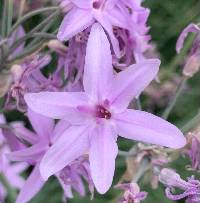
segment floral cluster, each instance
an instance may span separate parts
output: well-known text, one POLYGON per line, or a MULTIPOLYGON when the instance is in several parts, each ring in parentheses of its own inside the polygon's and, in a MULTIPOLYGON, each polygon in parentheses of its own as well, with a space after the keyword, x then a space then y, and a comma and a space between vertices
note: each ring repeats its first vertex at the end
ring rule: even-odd
MULTIPOLYGON (((24 3, 4 3, 4 9, 12 7, 19 9, 19 19, 14 23, 15 15, 2 16, 8 25, 11 17, 10 24, 0 38, 0 65, 1 73, 6 81, 0 88, 0 94, 3 98, 2 111, 0 115, 0 179, 0 202, 4 202, 11 190, 19 191, 14 200, 17 203, 27 203, 33 199, 46 183, 50 176, 55 176, 63 191, 63 201, 74 197, 73 192, 77 192, 81 196, 85 196, 89 190, 93 199, 95 191, 103 195, 111 188, 115 172, 115 162, 118 155, 125 155, 129 173, 128 183, 118 184, 116 187, 125 191, 122 197, 117 200, 118 203, 138 203, 147 197, 147 192, 140 192, 139 186, 136 182, 146 173, 151 172, 149 180, 153 188, 158 188, 158 180, 166 185, 166 197, 172 200, 177 200, 185 198, 187 203, 196 203, 200 201, 200 182, 192 176, 187 182, 183 180, 171 169, 161 169, 174 160, 173 154, 181 155, 183 151, 191 160, 191 168, 196 171, 200 170, 200 139, 196 136, 200 131, 193 133, 192 139, 186 139, 182 132, 177 127, 166 120, 169 110, 162 118, 135 107, 140 100, 140 96, 146 87, 154 80, 158 80, 158 74, 161 61, 156 57, 149 56, 148 51, 152 51, 155 47, 150 43, 151 38, 147 21, 151 10, 142 6, 142 0, 57 0, 56 6, 48 8, 57 10, 51 15, 47 16, 45 20, 27 33, 23 27, 23 22, 34 14, 34 10, 23 15, 23 10, 27 12, 30 8, 24 3), (118 136, 141 143, 133 146, 131 151, 122 152, 118 150, 118 136), (64 16, 61 23, 54 32, 50 33, 48 26, 58 13, 64 16), (23 122, 6 120, 7 113, 17 111, 24 117, 23 122), (172 194, 175 186, 185 191, 181 195, 172 194), (185 144, 189 144, 181 151, 185 144)), ((200 27, 195 24, 189 24, 179 37, 176 48, 179 53, 189 32, 197 33, 186 60, 183 70, 184 79, 191 77, 199 70, 200 58, 200 27)), ((35 7, 40 6, 41 2, 37 1, 35 7)), ((38 13, 46 10, 38 8, 38 13)), ((146 92, 152 97, 152 91, 146 92)))

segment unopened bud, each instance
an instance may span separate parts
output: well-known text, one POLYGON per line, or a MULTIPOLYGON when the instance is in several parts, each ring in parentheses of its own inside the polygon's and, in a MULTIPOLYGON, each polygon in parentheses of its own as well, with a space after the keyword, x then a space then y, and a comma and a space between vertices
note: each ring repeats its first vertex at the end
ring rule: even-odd
POLYGON ((67 51, 67 47, 61 42, 58 40, 50 40, 48 44, 48 47, 53 50, 62 55, 65 55, 67 51))
POLYGON ((3 97, 7 92, 9 88, 12 81, 12 77, 8 74, 1 73, 0 76, 0 97, 3 97))
POLYGON ((17 81, 21 76, 23 72, 23 69, 21 65, 15 64, 11 67, 11 69, 10 70, 12 75, 14 79, 14 81, 17 81))
POLYGON ((58 3, 59 1, 59 6, 65 14, 66 13, 73 7, 73 5, 70 0, 59 0, 58 3))
POLYGON ((162 169, 160 174, 159 177, 159 181, 164 184, 168 186, 174 187, 185 188, 185 187, 187 184, 187 182, 181 179, 180 175, 173 170, 171 169, 166 168, 162 169))
POLYGON ((183 75, 185 75, 187 77, 191 77, 196 73, 199 71, 200 65, 200 52, 199 54, 195 54, 190 56, 187 60, 185 65, 183 69, 183 75))

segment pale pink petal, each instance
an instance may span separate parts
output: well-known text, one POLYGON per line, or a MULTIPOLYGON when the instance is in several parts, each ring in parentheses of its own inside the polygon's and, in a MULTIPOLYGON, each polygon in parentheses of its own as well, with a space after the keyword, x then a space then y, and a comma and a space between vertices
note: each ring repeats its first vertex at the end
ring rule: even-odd
POLYGON ((13 161, 25 161, 27 162, 32 161, 36 161, 42 157, 42 156, 45 152, 47 148, 47 146, 43 143, 38 143, 40 144, 36 144, 28 148, 23 149, 18 151, 11 152, 8 154, 7 155, 8 158, 13 161))
POLYGON ((91 140, 90 147, 89 156, 91 171, 92 178, 95 186, 98 192, 102 194, 106 192, 111 187, 113 178, 114 174, 115 166, 115 161, 118 151, 118 149, 116 141, 116 133, 114 129, 111 126, 107 125, 102 126, 98 125, 92 133, 91 136, 91 140))
POLYGON ((54 120, 52 119, 37 113, 33 111, 29 108, 27 113, 29 120, 30 121, 33 128, 37 134, 39 136, 45 140, 48 140, 50 137, 52 133, 54 126, 54 120))
POLYGON ((64 120, 60 120, 55 126, 54 130, 53 131, 51 139, 53 143, 54 143, 56 139, 57 139, 63 134, 65 130, 69 128, 71 126, 70 123, 64 120))
POLYGON ((13 127, 15 135, 19 140, 21 139, 26 141, 31 144, 34 144, 38 142, 38 136, 34 133, 28 129, 24 127, 22 123, 18 122, 12 122, 11 125, 13 127))
POLYGON ((125 112, 118 114, 114 115, 114 118, 116 122, 117 128, 119 135, 129 139, 145 142, 172 148, 179 148, 183 147, 186 143, 186 140, 182 133, 177 127, 166 121, 152 114, 146 112, 134 110, 126 110, 125 112))
POLYGON ((180 52, 183 46, 185 40, 189 33, 199 33, 200 35, 200 29, 196 24, 192 23, 188 25, 182 32, 179 37, 177 41, 176 48, 177 53, 181 53, 180 52))
POLYGON ((72 122, 78 122, 82 121, 82 118, 79 111, 77 110, 77 106, 83 106, 87 104, 88 103, 88 99, 85 93, 73 92, 42 92, 40 93, 30 93, 25 95, 25 100, 28 106, 31 110, 41 114, 45 116, 57 119, 61 119, 65 118, 70 120, 72 122))
POLYGON ((80 32, 81 32, 87 28, 94 23, 94 20, 90 11, 77 8, 73 8, 64 18, 62 22, 58 32, 57 37, 60 41, 66 41, 68 40, 80 32))
POLYGON ((126 30, 130 29, 130 25, 129 27, 130 23, 129 25, 130 22, 127 22, 127 19, 119 9, 120 8, 115 7, 117 8, 113 8, 111 13, 110 11, 109 11, 105 13, 105 15, 109 20, 113 27, 114 26, 126 29, 128 29, 126 30))
POLYGON ((93 100, 97 100, 102 98, 105 92, 109 89, 108 86, 110 81, 112 81, 113 75, 112 59, 111 54, 110 45, 105 33, 101 25, 96 23, 92 27, 90 35, 88 41, 86 52, 85 66, 84 71, 84 75, 83 82, 85 91, 90 95, 93 100))
POLYGON ((119 58, 121 57, 119 45, 119 43, 113 32, 113 28, 110 22, 107 17, 108 16, 103 15, 101 12, 97 11, 98 12, 94 12, 94 16, 97 21, 102 25, 108 34, 112 45, 112 47, 116 56, 119 58))
POLYGON ((39 166, 37 165, 36 165, 28 178, 25 183, 19 194, 15 203, 26 203, 30 201, 41 189, 43 186, 45 182, 41 177, 39 170, 39 166))
POLYGON ((155 77, 158 72, 160 63, 161 62, 157 59, 150 59, 148 60, 142 61, 129 67, 125 70, 117 74, 111 86, 111 89, 107 96, 108 100, 109 100, 111 105, 113 105, 116 110, 118 112, 125 109, 133 98, 134 97, 139 96, 139 95, 149 84, 155 77))
POLYGON ((67 198, 73 198, 73 195, 71 185, 69 185, 63 184, 65 183, 61 180, 63 179, 60 179, 59 175, 56 175, 57 178, 64 192, 64 196, 67 198))
POLYGON ((49 176, 50 176, 56 173, 62 169, 74 160, 85 153, 88 148, 88 130, 89 130, 88 126, 72 126, 64 132, 62 136, 53 144, 44 156, 41 162, 40 167, 41 174, 44 179, 47 180, 49 176))
POLYGON ((78 7, 84 9, 91 9, 92 7, 93 0, 69 0, 78 7))

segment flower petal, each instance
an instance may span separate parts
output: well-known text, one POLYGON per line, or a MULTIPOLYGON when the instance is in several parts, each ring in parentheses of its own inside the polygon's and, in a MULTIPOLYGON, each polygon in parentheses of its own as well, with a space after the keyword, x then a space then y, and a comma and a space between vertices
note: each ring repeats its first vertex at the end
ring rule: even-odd
POLYGON ((186 143, 186 140, 182 133, 177 127, 166 121, 152 114, 146 112, 128 109, 124 112, 119 114, 114 115, 114 119, 115 119, 119 135, 129 139, 140 141, 172 148, 179 148, 183 147, 186 143))
POLYGON ((106 35, 100 24, 95 23, 92 27, 90 35, 88 41, 86 52, 85 66, 84 71, 84 75, 83 82, 85 91, 93 98, 91 99, 97 100, 107 91, 109 82, 113 77, 112 58, 111 54, 110 45, 106 35))
POLYGON ((177 53, 181 53, 180 52, 183 46, 185 39, 191 31, 193 33, 199 33, 200 35, 200 29, 196 24, 192 23, 188 25, 182 32, 179 37, 177 41, 176 48, 177 53))
POLYGON ((8 158, 13 161, 25 161, 27 162, 32 161, 34 162, 41 158, 41 157, 45 152, 45 151, 47 148, 47 146, 43 144, 45 143, 38 143, 40 144, 36 144, 28 148, 23 149, 18 151, 11 152, 8 154, 7 155, 8 158))
POLYGON ((33 128, 36 132, 38 136, 39 136, 45 140, 48 140, 50 137, 52 133, 54 126, 54 120, 42 115, 37 113, 33 111, 29 108, 27 113, 28 115, 29 121, 30 121, 33 128))
POLYGON ((41 162, 40 166, 40 170, 42 177, 47 181, 48 177, 56 173, 62 169, 66 166, 71 162, 80 156, 83 155, 88 148, 88 133, 89 127, 87 126, 72 126, 64 132, 62 136, 53 144, 44 156, 41 162))
POLYGON ((89 102, 85 93, 73 92, 42 92, 40 93, 30 93, 25 95, 25 100, 30 109, 45 116, 57 119, 65 118, 65 119, 70 121, 71 122, 81 122, 83 119, 80 114, 80 112, 75 108, 78 106, 83 106, 85 105, 89 102))
POLYGON ((82 0, 69 0, 78 7, 83 9, 87 9, 92 8, 92 6, 93 0, 86 0, 88 1, 82 0))
POLYGON ((112 47, 117 58, 120 58, 121 56, 120 52, 119 43, 113 32, 113 28, 111 24, 106 15, 103 15, 101 12, 97 11, 95 13, 94 11, 94 16, 97 21, 101 24, 108 34, 111 42, 112 43, 112 47))
POLYGON ((116 134, 115 130, 110 127, 112 126, 103 125, 105 126, 97 126, 93 132, 92 133, 90 147, 89 156, 91 171, 92 178, 95 186, 98 192, 102 194, 106 192, 110 187, 111 186, 114 174, 115 166, 115 160, 118 152, 118 148, 116 142, 116 134))
POLYGON ((117 74, 111 86, 110 92, 108 93, 107 97, 110 102, 110 104, 114 106, 118 112, 119 111, 124 110, 128 105, 133 98, 134 97, 138 96, 145 88, 155 77, 159 69, 160 61, 157 59, 148 59, 150 60, 145 60, 133 65, 129 67, 125 70, 117 74))
POLYGON ((28 178, 25 183, 19 194, 15 203, 26 203, 30 201, 40 190, 43 186, 45 182, 41 177, 39 170, 39 166, 37 165, 36 165, 28 178))
POLYGON ((60 41, 66 41, 68 40, 80 32, 81 32, 91 25, 94 21, 94 20, 91 13, 87 10, 85 10, 77 8, 73 8, 64 18, 62 22, 58 32, 57 37, 60 41))

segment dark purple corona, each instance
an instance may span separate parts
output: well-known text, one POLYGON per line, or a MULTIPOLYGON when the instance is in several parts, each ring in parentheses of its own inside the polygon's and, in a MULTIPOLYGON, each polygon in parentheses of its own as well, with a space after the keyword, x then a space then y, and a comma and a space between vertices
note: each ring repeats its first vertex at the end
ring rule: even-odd
POLYGON ((95 9, 99 9, 101 6, 101 1, 94 1, 93 4, 93 8, 95 9))
POLYGON ((96 108, 96 117, 101 118, 110 119, 111 117, 111 113, 105 108, 101 105, 97 105, 96 108))

